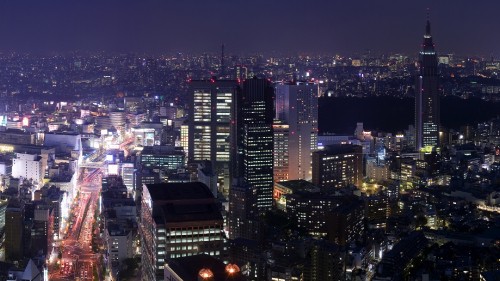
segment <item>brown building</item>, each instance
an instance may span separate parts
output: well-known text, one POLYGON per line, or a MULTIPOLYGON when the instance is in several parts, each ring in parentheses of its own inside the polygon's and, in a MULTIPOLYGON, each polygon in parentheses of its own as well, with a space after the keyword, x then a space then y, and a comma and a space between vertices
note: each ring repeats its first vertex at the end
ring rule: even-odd
POLYGON ((24 218, 22 205, 20 203, 10 202, 7 208, 5 215, 5 243, 4 241, 6 260, 9 261, 14 261, 19 260, 23 258, 23 222, 24 218))
POLYGON ((343 204, 327 215, 326 224, 328 237, 330 241, 342 246, 348 246, 350 243, 362 240, 364 232, 364 219, 365 215, 363 203, 361 200, 353 198, 345 198, 348 200, 343 200, 343 204))
POLYGON ((198 182, 190 183, 176 183, 148 184, 143 186, 142 194, 140 231, 142 252, 142 270, 144 278, 148 280, 163 280, 165 264, 169 259, 204 254, 212 256, 221 256, 224 248, 223 220, 220 208, 210 190, 205 184, 198 182))
POLYGON ((359 187, 362 183, 363 175, 363 160, 362 147, 360 146, 348 144, 344 144, 340 145, 332 145, 326 146, 324 150, 313 152, 312 183, 322 188, 342 188, 350 185, 354 185, 359 187))

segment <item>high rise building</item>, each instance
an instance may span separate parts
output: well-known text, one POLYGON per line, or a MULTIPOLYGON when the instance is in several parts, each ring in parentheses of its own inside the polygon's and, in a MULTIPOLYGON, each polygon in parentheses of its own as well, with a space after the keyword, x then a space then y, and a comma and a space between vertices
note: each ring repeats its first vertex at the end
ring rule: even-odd
POLYGON ((314 152, 313 155, 312 182, 316 185, 322 188, 342 188, 350 185, 361 186, 363 177, 363 162, 362 147, 357 145, 345 144, 341 144, 339 145, 332 145, 326 146, 324 150, 314 152))
POLYGON ((123 180, 123 184, 127 187, 127 192, 128 190, 129 194, 134 194, 136 189, 136 178, 137 174, 136 172, 135 163, 131 162, 123 162, 125 163, 121 163, 121 171, 120 176, 121 176, 123 180))
POLYGON ((233 164, 236 170, 234 176, 242 179, 245 184, 251 186, 256 193, 255 199, 258 212, 264 212, 272 207, 273 177, 273 137, 274 89, 269 81, 265 79, 252 78, 243 82, 241 93, 238 94, 237 103, 235 107, 236 125, 235 139, 236 145, 236 154, 233 164))
POLYGON ((289 178, 290 169, 289 162, 289 124, 284 124, 279 120, 275 120, 273 125, 274 139, 273 137, 274 145, 274 181, 278 182, 287 181, 289 178))
POLYGON ((416 147, 417 151, 424 149, 428 150, 430 148, 439 146, 440 113, 439 102, 438 77, 438 62, 431 34, 431 29, 430 22, 428 19, 426 27, 426 31, 424 38, 419 60, 419 73, 416 80, 415 103, 415 118, 416 140, 416 147))
POLYGON ((190 82, 190 95, 191 100, 190 103, 188 141, 188 163, 198 163, 207 160, 212 162, 212 166, 220 179, 219 182, 222 190, 229 190, 229 165, 231 150, 231 140, 230 136, 231 126, 231 114, 234 100, 238 85, 236 80, 219 80, 212 79, 208 80, 198 80, 190 82))
POLYGON ((142 190, 141 215, 140 235, 141 239, 142 265, 143 280, 163 280, 164 268, 168 259, 203 254, 214 256, 222 256, 224 248, 223 218, 220 209, 212 193, 207 186, 199 182, 190 183, 173 183, 145 185, 142 190))
POLYGON ((257 206, 257 188, 249 185, 239 184, 234 183, 230 190, 229 203, 229 211, 228 222, 229 238, 234 239, 241 238, 256 241, 262 240, 263 231, 262 230, 262 219, 260 218, 257 206))
MULTIPOLYGON (((286 180, 303 179, 310 180, 312 176, 312 152, 317 150, 318 118, 318 96, 319 88, 317 83, 307 82, 291 82, 289 83, 280 83, 276 85, 276 114, 275 118, 288 126, 287 144, 288 150, 287 160, 288 168, 286 180)), ((274 137, 283 138, 282 134, 274 137)))

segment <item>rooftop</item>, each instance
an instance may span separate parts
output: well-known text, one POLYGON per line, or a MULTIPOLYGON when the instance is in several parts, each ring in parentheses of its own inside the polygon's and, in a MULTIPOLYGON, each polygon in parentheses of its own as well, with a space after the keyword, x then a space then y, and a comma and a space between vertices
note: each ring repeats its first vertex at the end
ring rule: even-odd
POLYGON ((162 214, 154 214, 155 219, 160 225, 162 222, 163 217, 166 222, 174 222, 197 221, 204 221, 219 220, 222 222, 223 219, 219 208, 215 202, 211 203, 193 204, 168 204, 161 206, 162 214))
POLYGON ((229 280, 238 281, 245 280, 241 272, 233 273, 235 274, 230 275, 225 271, 226 266, 223 262, 215 258, 208 255, 197 255, 193 256, 171 259, 167 265, 183 280, 199 280, 198 275, 201 269, 209 269, 213 274, 214 278, 209 280, 218 281, 224 281, 229 280))
POLYGON ((351 153, 361 153, 362 149, 362 147, 357 145, 349 144, 335 144, 331 145, 328 145, 322 150, 314 152, 314 153, 318 153, 322 155, 338 154, 351 153))
POLYGON ((188 183, 169 183, 151 184, 147 184, 146 186, 150 194, 153 201, 165 201, 197 199, 207 199, 214 198, 212 193, 206 185, 200 182, 192 182, 188 183))
POLYGON ((286 181, 278 182, 276 184, 292 190, 295 191, 303 191, 301 190, 314 192, 315 191, 319 192, 320 189, 317 186, 310 182, 305 180, 290 180, 286 181))

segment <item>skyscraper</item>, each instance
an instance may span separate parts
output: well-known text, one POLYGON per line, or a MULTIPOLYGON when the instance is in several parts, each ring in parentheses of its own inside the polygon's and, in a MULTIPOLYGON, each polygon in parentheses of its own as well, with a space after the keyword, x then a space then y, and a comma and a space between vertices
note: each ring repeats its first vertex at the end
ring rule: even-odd
POLYGON ((142 270, 143 280, 164 280, 164 267, 169 259, 202 254, 217 256, 223 255, 224 248, 223 219, 218 205, 212 193, 205 184, 198 182, 191 183, 173 183, 144 185, 142 191, 141 214, 141 224, 139 230, 141 241, 142 263, 142 270))
POLYGON ((234 160, 235 172, 233 176, 242 179, 244 184, 252 187, 256 193, 256 207, 260 213, 264 212, 272 207, 273 171, 273 126, 274 104, 274 89, 269 81, 265 79, 252 78, 244 81, 242 86, 241 91, 238 95, 234 113, 236 118, 236 133, 235 131, 236 154, 234 160))
POLYGON ((426 31, 424 38, 419 60, 419 74, 416 80, 415 105, 415 118, 416 140, 416 150, 420 151, 425 148, 426 150, 430 148, 439 146, 440 111, 439 106, 438 77, 438 62, 431 34, 431 29, 430 22, 428 19, 426 27, 426 31))
POLYGON ((281 83, 276 85, 276 118, 283 123, 288 125, 287 145, 287 160, 288 166, 286 180, 303 179, 310 180, 312 176, 312 161, 311 157, 313 151, 317 149, 318 115, 318 84, 310 82, 293 82, 289 83, 281 83))
POLYGON ((234 97, 237 90, 237 82, 232 80, 219 80, 212 79, 208 80, 201 80, 191 81, 190 85, 191 89, 190 92, 191 96, 189 120, 188 161, 191 163, 200 163, 206 160, 210 161, 215 170, 218 175, 223 191, 228 191, 229 187, 229 163, 231 150, 230 147, 230 129, 232 106, 234 97))

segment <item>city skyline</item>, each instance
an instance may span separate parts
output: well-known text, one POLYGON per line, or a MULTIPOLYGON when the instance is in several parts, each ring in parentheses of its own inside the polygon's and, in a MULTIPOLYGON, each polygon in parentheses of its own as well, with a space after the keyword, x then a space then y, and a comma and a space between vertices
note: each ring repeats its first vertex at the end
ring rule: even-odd
POLYGON ((0 4, 0 50, 7 51, 11 50, 36 52, 90 50, 159 53, 188 52, 199 53, 217 53, 224 42, 227 54, 260 53, 270 54, 277 53, 336 53, 349 54, 364 53, 370 50, 374 53, 397 52, 414 55, 418 50, 418 38, 422 36, 421 24, 426 19, 426 10, 430 9, 434 35, 440 39, 438 49, 443 53, 453 52, 459 54, 490 56, 500 56, 500 51, 496 46, 500 44, 500 38, 496 38, 492 32, 500 22, 493 12, 500 8, 500 3, 482 1, 472 4, 467 1, 455 1, 452 6, 444 2, 426 1, 411 3, 395 1, 374 2, 365 0, 342 3, 315 0, 305 5, 301 2, 293 0, 282 3, 255 1, 251 5, 238 1, 227 3, 222 1, 206 2, 185 1, 172 3, 153 1, 120 1, 108 1, 104 3, 93 1, 82 3, 67 3, 60 1, 39 3, 27 0, 0 4), (262 33, 262 41, 256 42, 247 35, 257 32, 262 33))
POLYGON ((41 281, 96 280, 171 281, 345 281, 496 280, 500 272, 500 55, 494 48, 500 41, 489 32, 500 25, 495 12, 500 4, 432 1, 305 1, 182 1, 174 2, 118 0, 76 2, 20 0, 15 2, 0 1, 0 279, 41 281), (460 55, 485 51, 483 56, 460 55))

